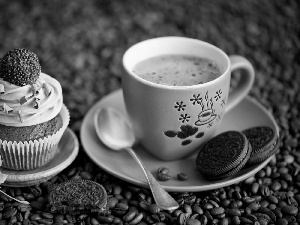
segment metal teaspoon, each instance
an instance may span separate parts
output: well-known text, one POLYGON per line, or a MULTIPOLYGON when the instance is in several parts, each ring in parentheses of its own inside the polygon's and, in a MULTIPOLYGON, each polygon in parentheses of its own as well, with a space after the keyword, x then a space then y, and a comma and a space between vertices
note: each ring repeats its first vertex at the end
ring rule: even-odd
POLYGON ((135 144, 136 140, 132 127, 128 120, 120 113, 116 110, 112 108, 106 107, 108 108, 101 108, 97 109, 95 113, 94 120, 96 132, 101 141, 108 147, 113 150, 118 151, 124 150, 128 152, 136 161, 142 169, 145 175, 153 195, 155 201, 158 206, 163 209, 168 210, 173 210, 179 207, 178 203, 165 191, 149 171, 145 166, 139 157, 134 151, 131 147, 135 144))

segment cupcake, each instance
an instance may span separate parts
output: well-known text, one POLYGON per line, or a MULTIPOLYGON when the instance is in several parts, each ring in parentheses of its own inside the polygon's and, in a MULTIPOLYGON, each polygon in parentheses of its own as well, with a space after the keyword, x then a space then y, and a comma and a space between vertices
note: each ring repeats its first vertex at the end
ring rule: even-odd
POLYGON ((66 107, 63 103, 62 90, 60 83, 49 75, 42 73, 37 55, 25 49, 14 49, 5 54, 0 61, 0 153, 3 160, 2 167, 14 170, 30 170, 45 165, 55 156, 58 151, 57 146, 65 130, 69 123, 70 116, 66 107))

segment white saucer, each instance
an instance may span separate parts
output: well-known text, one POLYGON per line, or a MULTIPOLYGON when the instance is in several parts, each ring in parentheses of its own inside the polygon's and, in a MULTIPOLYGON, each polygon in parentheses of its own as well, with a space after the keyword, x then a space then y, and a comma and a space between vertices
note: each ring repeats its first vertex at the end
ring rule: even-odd
MULTIPOLYGON (((95 110, 99 107, 103 107, 107 106, 115 108, 127 116, 126 110, 124 105, 122 89, 108 95, 97 102, 89 111, 84 118, 81 128, 80 136, 83 147, 90 158, 101 168, 111 174, 130 183, 145 187, 148 187, 146 180, 142 171, 138 165, 127 152, 117 152, 110 150, 102 144, 96 134, 93 121, 95 110)), ((189 192, 210 190, 230 185, 241 181, 253 175, 264 167, 270 160, 272 156, 262 163, 254 166, 242 169, 238 174, 225 180, 213 182, 207 181, 198 173, 195 171, 196 167, 195 162, 196 154, 184 159, 168 162, 160 160, 151 155, 140 146, 135 148, 136 152, 155 177, 157 169, 161 166, 169 168, 169 173, 173 178, 168 181, 161 181, 160 183, 165 190, 172 192, 182 192, 189 191, 189 192), (188 180, 184 181, 177 180, 177 174, 183 172, 188 175, 188 180)), ((243 130, 250 127, 266 125, 272 127, 279 135, 279 129, 272 115, 259 103, 251 97, 247 97, 237 106, 224 116, 219 132, 230 130, 243 130)))
POLYGON ((18 171, 10 170, 0 167, 0 171, 4 174, 8 174, 8 177, 2 185, 6 186, 19 187, 35 185, 41 183, 50 179, 69 166, 75 159, 78 154, 79 148, 79 144, 78 139, 74 133, 70 128, 67 128, 62 137, 58 145, 59 150, 56 156, 46 165, 36 169, 27 171, 18 171))

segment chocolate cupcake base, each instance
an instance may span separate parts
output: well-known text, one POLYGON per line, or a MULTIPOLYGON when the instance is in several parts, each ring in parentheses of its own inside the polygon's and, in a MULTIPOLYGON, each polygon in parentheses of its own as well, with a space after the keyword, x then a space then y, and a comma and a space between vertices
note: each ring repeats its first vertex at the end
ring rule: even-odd
POLYGON ((48 163, 56 154, 58 149, 57 146, 63 134, 69 123, 70 117, 67 107, 64 104, 60 112, 61 118, 62 116, 63 125, 56 133, 47 137, 32 141, 18 142, 14 142, 7 140, 0 140, 0 153, 3 160, 2 167, 13 170, 31 170, 44 165, 48 163))

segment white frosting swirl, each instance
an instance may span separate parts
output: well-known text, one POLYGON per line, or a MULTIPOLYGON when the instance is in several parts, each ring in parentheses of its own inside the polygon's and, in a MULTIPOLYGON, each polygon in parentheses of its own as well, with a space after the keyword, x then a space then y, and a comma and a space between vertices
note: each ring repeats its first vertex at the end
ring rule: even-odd
POLYGON ((39 87, 41 87, 38 94, 35 96, 31 96, 33 95, 32 86, 28 85, 21 87, 10 83, 5 81, 0 78, 0 82, 4 87, 5 92, 2 95, 0 92, 0 124, 8 126, 20 127, 25 126, 30 126, 42 123, 50 120, 56 116, 60 112, 63 103, 62 90, 60 83, 55 79, 46 74, 41 73, 38 79, 35 84, 39 87), (51 93, 48 95, 42 87, 45 83, 51 87, 51 93), (2 110, 4 105, 6 105, 13 109, 12 113, 8 113, 2 110), (40 99, 39 107, 34 109, 35 101, 36 97, 40 99), (26 97, 28 101, 23 104, 20 103, 20 99, 26 97), (18 111, 20 110, 21 114, 21 120, 18 111))

